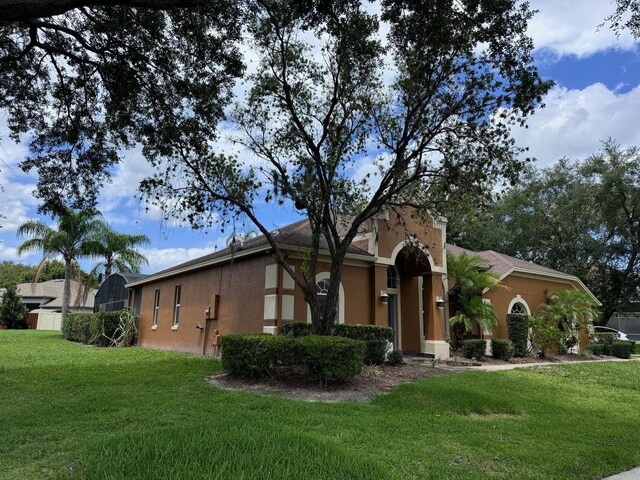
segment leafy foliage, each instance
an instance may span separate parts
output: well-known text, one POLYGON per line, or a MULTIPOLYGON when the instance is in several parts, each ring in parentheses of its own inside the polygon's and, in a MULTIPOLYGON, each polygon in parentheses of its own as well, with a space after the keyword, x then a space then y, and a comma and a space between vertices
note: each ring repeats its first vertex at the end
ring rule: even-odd
POLYGON ((117 232, 105 224, 94 234, 97 251, 97 255, 103 259, 92 270, 91 274, 95 276, 99 271, 103 273, 105 277, 115 272, 130 273, 139 273, 143 266, 148 265, 148 261, 146 257, 140 253, 136 246, 141 245, 145 245, 150 242, 148 237, 143 234, 127 234, 117 232))
POLYGON ((492 249, 580 277, 603 303, 603 319, 608 319, 613 312, 637 295, 640 283, 640 185, 637 180, 640 176, 640 153, 636 147, 623 149, 611 139, 603 143, 603 149, 582 162, 571 162, 564 158, 552 167, 540 170, 528 169, 518 185, 507 191, 483 208, 479 208, 478 204, 456 205, 455 215, 449 214, 448 240, 462 247, 478 250, 492 249))
POLYGON ((10 329, 25 329, 28 327, 27 318, 28 311, 21 298, 17 293, 15 283, 6 287, 0 303, 0 325, 3 325, 10 329))
POLYGON ((453 315, 448 321, 455 327, 457 343, 461 341, 465 333, 470 333, 473 329, 474 325, 478 325, 481 330, 491 332, 497 327, 498 321, 495 311, 492 305, 484 302, 481 296, 484 290, 494 291, 501 286, 497 275, 489 271, 486 261, 480 257, 467 255, 465 252, 458 256, 447 253, 447 274, 449 285, 449 299, 453 315))
POLYGON ((528 315, 508 314, 506 320, 508 331, 508 337, 513 344, 515 357, 526 357, 529 351, 528 341, 529 343, 529 319, 528 315))
POLYGON ((59 254, 63 257, 65 268, 62 311, 62 328, 69 308, 71 299, 70 284, 74 271, 74 265, 79 259, 97 255, 99 251, 94 235, 105 226, 95 211, 75 210, 65 207, 58 207, 55 216, 58 225, 54 228, 38 220, 30 220, 21 225, 18 229, 17 235, 31 237, 20 245, 17 250, 19 254, 32 251, 43 251, 43 258, 38 267, 33 281, 37 281, 39 274, 54 255, 59 254))
POLYGON ((403 352, 400 350, 392 350, 392 351, 388 353, 386 363, 390 365, 401 365, 405 364, 403 356, 403 352))
POLYGON ((75 3, 71 7, 40 18, 32 17, 0 25, 0 108, 6 109, 12 138, 17 141, 27 133, 31 139, 30 146, 31 155, 21 164, 25 171, 37 169, 39 185, 34 194, 43 201, 42 210, 56 209, 63 199, 70 200, 75 208, 94 208, 98 190, 109 178, 111 168, 120 161, 119 148, 142 144, 145 156, 173 155, 171 143, 179 137, 187 144, 194 139, 213 140, 216 136, 216 125, 228 100, 233 80, 243 70, 235 42, 240 36, 239 24, 242 17, 238 2, 217 1, 190 3, 190 9, 170 8, 164 10, 75 3))
POLYGON ((537 355, 544 358, 546 355, 547 351, 558 351, 560 348, 560 343, 563 335, 559 329, 557 324, 553 324, 548 323, 549 319, 544 317, 534 315, 529 318, 529 332, 532 351, 537 355))
POLYGON ((635 346, 634 342, 619 340, 614 340, 611 351, 612 355, 619 358, 628 359, 632 353, 634 353, 635 346))
POLYGON ((246 32, 257 56, 255 73, 248 78, 246 97, 235 105, 232 115, 240 133, 233 140, 258 158, 251 167, 226 152, 212 152, 209 140, 175 137, 175 147, 153 161, 163 169, 141 186, 148 199, 164 207, 168 215, 180 215, 199 228, 217 219, 232 223, 237 216, 247 217, 270 243, 276 261, 294 278, 309 305, 314 332, 329 335, 335 320, 343 260, 361 225, 385 208, 420 207, 421 211, 441 212, 443 203, 457 196, 473 197, 488 192, 496 181, 512 181, 524 165, 509 135, 510 124, 523 124, 552 84, 540 78, 531 58, 532 42, 524 33, 532 13, 525 2, 485 0, 454 3, 442 0, 428 2, 382 1, 380 17, 367 13, 361 1, 306 3, 270 0, 249 3, 246 32), (290 206, 308 219, 312 238, 305 267, 296 273, 287 263, 270 229, 258 218, 255 207, 263 197, 268 203, 290 206), (321 239, 332 259, 328 294, 320 307, 314 285, 321 239), (352 173, 361 163, 377 165, 377 178, 355 178, 352 173), (382 43, 380 18, 389 30, 382 43))
POLYGON ((497 359, 508 361, 514 356, 515 350, 514 346, 511 340, 499 339, 492 339, 491 342, 492 356, 497 359))
POLYGON ((481 339, 467 339, 462 342, 462 353, 465 358, 474 358, 479 360, 485 357, 487 344, 485 340, 481 339))
POLYGON ((544 324, 556 327, 560 333, 560 349, 565 351, 577 344, 579 340, 578 335, 580 329, 586 331, 595 319, 599 318, 600 313, 596 302, 585 291, 572 289, 563 289, 547 293, 547 303, 540 306, 534 314, 542 320, 544 324))
POLYGON ((87 344, 106 347, 111 346, 133 346, 137 339, 137 315, 129 309, 120 311, 87 313, 69 313, 62 329, 63 337, 69 340, 87 344))

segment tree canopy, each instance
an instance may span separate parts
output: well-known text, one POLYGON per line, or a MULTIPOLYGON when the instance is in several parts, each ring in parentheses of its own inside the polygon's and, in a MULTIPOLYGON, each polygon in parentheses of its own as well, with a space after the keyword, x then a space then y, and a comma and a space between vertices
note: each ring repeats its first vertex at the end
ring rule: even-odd
POLYGON ((313 325, 318 333, 328 333, 334 321, 343 259, 361 224, 387 207, 411 206, 437 213, 450 197, 460 192, 482 194, 498 180, 512 180, 522 168, 521 153, 509 136, 509 125, 525 122, 551 84, 540 79, 531 57, 532 41, 524 32, 532 14, 527 5, 514 1, 479 0, 456 2, 437 0, 422 2, 384 0, 379 4, 380 16, 372 14, 358 1, 307 4, 284 0, 249 2, 246 34, 257 57, 256 72, 250 76, 246 98, 237 103, 231 115, 240 132, 233 140, 250 151, 259 161, 253 167, 242 163, 237 157, 212 150, 210 141, 179 143, 157 163, 166 166, 141 186, 149 198, 169 208, 168 214, 185 216, 196 228, 208 225, 215 211, 228 221, 238 215, 248 217, 269 241, 277 261, 293 276, 310 306, 313 325), (309 220, 312 239, 302 272, 291 270, 268 227, 261 222, 255 207, 259 200, 292 206, 309 220), (325 242, 332 260, 330 286, 322 312, 318 307, 315 280, 321 238, 325 242), (358 177, 353 173, 362 162, 375 165, 379 175, 358 177), (389 27, 386 37, 381 26, 389 27))
POLYGON ((462 247, 478 250, 492 249, 505 253, 580 277, 603 304, 603 320, 607 320, 616 309, 636 296, 640 285, 640 151, 634 147, 624 149, 612 140, 604 142, 602 150, 582 162, 572 162, 564 158, 551 167, 539 170, 530 168, 518 184, 484 209, 470 204, 466 211, 460 210, 449 215, 449 241, 462 247))
POLYGON ((240 3, 227 0, 183 2, 188 8, 175 8, 167 1, 92 2, 54 1, 0 3, 0 107, 6 111, 11 137, 15 140, 30 138, 30 155, 20 164, 25 171, 37 169, 39 185, 34 194, 42 200, 41 210, 54 210, 61 201, 74 208, 90 208, 95 205, 98 189, 109 179, 110 168, 119 161, 122 148, 141 143, 148 158, 171 153, 167 146, 179 137, 187 144, 192 137, 216 139, 216 126, 228 101, 234 78, 243 71, 236 42, 239 36, 240 3), (153 4, 158 8, 131 8, 153 4))

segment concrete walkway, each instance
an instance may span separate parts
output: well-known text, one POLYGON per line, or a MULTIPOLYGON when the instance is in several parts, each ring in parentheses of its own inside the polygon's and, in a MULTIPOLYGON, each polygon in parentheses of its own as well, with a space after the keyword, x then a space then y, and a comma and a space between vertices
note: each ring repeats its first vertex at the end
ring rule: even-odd
POLYGON ((602 480, 640 480, 640 467, 637 468, 608 477, 602 480))

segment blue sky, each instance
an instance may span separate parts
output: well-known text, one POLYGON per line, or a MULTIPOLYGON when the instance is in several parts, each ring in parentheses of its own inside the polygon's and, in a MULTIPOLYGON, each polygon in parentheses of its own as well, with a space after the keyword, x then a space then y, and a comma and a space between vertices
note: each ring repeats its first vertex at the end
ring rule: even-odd
MULTIPOLYGON (((613 4, 605 0, 530 0, 532 7, 540 11, 530 24, 529 32, 536 46, 535 58, 543 77, 556 80, 556 85, 543 101, 547 105, 528 121, 529 129, 515 128, 512 133, 519 145, 529 147, 529 155, 536 157, 537 165, 550 165, 563 156, 573 159, 582 159, 599 149, 601 140, 612 137, 623 146, 640 145, 639 113, 640 109, 640 46, 626 32, 617 38, 606 26, 599 28, 605 17, 613 11, 613 4)), ((115 169, 112 183, 105 186, 101 195, 99 209, 116 230, 132 233, 146 233, 152 244, 142 249, 149 259, 148 273, 212 252, 216 248, 221 248, 228 233, 213 228, 203 231, 193 231, 184 225, 163 223, 155 209, 148 210, 135 196, 138 182, 152 172, 138 149, 124 152, 125 161, 115 169)), ((40 260, 38 253, 17 257, 16 248, 22 241, 16 237, 16 228, 29 218, 35 218, 36 201, 31 194, 35 184, 35 176, 23 174, 16 164, 26 155, 26 145, 13 143, 8 139, 4 112, 0 112, 0 183, 5 191, 0 194, 0 213, 8 218, 0 220, 0 260, 10 260, 33 264, 40 260)), ((288 223, 296 218, 290 209, 262 208, 265 223, 274 227, 288 223)), ((253 226, 239 224, 237 230, 251 230, 253 226)))

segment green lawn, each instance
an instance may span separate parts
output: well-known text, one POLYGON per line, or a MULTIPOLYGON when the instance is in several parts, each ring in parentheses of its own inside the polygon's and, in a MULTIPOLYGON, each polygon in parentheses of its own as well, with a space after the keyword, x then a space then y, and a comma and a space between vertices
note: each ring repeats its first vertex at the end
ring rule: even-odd
POLYGON ((142 349, 101 349, 64 342, 54 332, 0 331, 0 479, 50 478, 221 479, 257 478, 262 479, 387 479, 422 478, 445 479, 595 479, 640 465, 640 362, 606 363, 488 373, 470 373, 429 379, 403 386, 369 404, 320 404, 222 391, 206 384, 202 378, 219 370, 219 362, 199 357, 142 349))

